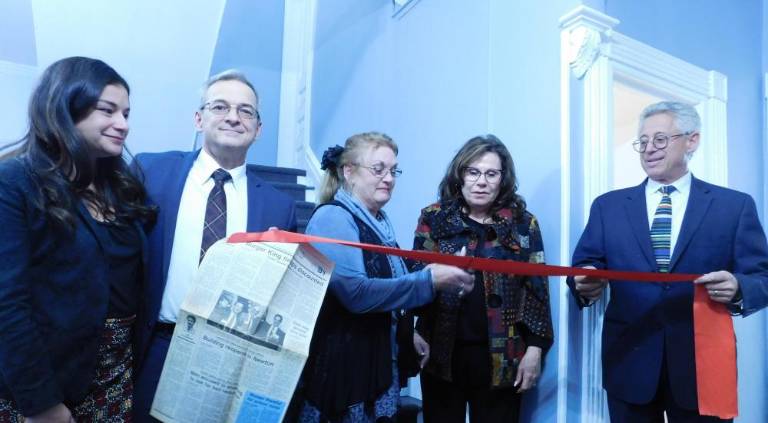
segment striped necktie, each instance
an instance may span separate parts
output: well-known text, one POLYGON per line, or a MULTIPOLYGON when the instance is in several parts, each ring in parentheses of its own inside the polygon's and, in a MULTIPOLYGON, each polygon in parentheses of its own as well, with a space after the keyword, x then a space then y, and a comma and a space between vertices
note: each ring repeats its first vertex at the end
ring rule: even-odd
POLYGON ((662 198, 655 212, 650 232, 653 250, 659 272, 668 273, 671 254, 672 205, 670 194, 675 191, 675 186, 661 186, 658 191, 662 193, 662 198))
POLYGON ((206 208, 203 233, 200 254, 200 260, 201 262, 207 250, 212 244, 226 236, 226 226, 227 214, 226 195, 224 189, 224 183, 231 179, 231 175, 223 169, 218 169, 211 174, 214 181, 214 186, 209 195, 206 208))

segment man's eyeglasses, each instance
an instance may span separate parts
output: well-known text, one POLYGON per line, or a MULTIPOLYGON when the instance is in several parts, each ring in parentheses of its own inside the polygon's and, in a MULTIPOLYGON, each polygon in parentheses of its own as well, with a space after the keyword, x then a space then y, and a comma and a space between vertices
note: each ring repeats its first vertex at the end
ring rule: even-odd
POLYGON ((656 149, 661 150, 666 148, 671 140, 673 140, 678 137, 690 135, 690 131, 678 134, 672 135, 667 135, 662 133, 654 135, 652 139, 646 136, 643 136, 633 142, 632 145, 634 150, 639 153, 643 153, 647 150, 647 145, 651 142, 656 149))
POLYGON ((481 176, 484 176, 487 182, 491 184, 495 184, 501 181, 502 175, 502 169, 489 169, 483 172, 479 169, 472 167, 465 167, 463 171, 464 179, 468 182, 474 182, 478 181, 481 176))
MULTIPOLYGON (((227 115, 230 111, 233 105, 221 100, 206 103, 199 109, 202 110, 206 108, 215 115, 222 116, 227 115)), ((238 115, 241 119, 246 120, 260 119, 259 113, 254 106, 246 104, 241 104, 236 107, 238 115)))
POLYGON ((358 166, 368 169, 372 174, 378 178, 384 178, 388 172, 394 179, 401 176, 403 171, 395 166, 396 167, 389 168, 385 167, 382 163, 378 163, 371 166, 363 166, 358 164, 358 166))

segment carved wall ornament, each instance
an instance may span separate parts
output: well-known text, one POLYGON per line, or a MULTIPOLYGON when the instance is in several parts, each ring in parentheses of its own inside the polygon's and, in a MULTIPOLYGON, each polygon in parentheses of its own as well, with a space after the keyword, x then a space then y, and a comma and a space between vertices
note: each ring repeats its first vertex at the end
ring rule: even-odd
POLYGON ((602 37, 600 32, 592 28, 584 26, 579 26, 569 31, 569 50, 568 54, 570 68, 576 78, 582 79, 599 55, 602 41, 602 37))

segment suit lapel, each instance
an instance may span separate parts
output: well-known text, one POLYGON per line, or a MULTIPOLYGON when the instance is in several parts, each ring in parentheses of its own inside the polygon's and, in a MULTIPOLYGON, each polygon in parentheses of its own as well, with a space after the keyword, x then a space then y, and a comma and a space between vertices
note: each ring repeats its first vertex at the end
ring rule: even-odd
POLYGON ((161 208, 161 212, 164 213, 163 223, 164 231, 163 238, 164 242, 163 253, 163 276, 162 280, 166 281, 174 238, 177 219, 181 198, 186 181, 192 166, 199 153, 200 149, 196 151, 186 154, 183 159, 180 167, 177 172, 173 173, 172 166, 169 170, 174 175, 169 179, 168 190, 168 196, 161 208))
POLYGON ((696 178, 692 178, 691 183, 691 189, 688 202, 680 231, 670 263, 670 272, 673 271, 675 266, 684 252, 701 223, 709 208, 712 200, 709 189, 696 178))
POLYGON ((246 166, 247 186, 247 226, 246 230, 249 232, 256 232, 267 229, 262 227, 263 223, 262 214, 263 216, 263 198, 260 198, 259 192, 261 189, 261 180, 255 175, 255 171, 249 166, 246 166))
MULTIPOLYGON (((140 279, 140 283, 143 293, 146 288, 147 281, 149 280, 148 251, 149 249, 148 244, 148 240, 146 234, 140 221, 137 218, 132 225, 139 235, 141 242, 142 273, 142 277, 140 279)), ((144 302, 140 302, 141 306, 143 306, 144 302)))
POLYGON ((645 191, 646 181, 629 191, 625 205, 625 209, 627 217, 639 247, 651 268, 655 269, 657 267, 651 242, 648 218, 645 191))

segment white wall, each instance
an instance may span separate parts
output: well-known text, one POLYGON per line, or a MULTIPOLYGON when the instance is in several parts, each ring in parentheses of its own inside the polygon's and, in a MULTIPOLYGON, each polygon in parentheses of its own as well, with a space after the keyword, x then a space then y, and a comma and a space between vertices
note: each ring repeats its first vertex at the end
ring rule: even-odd
MULTIPOLYGON (((516 163, 521 192, 528 202, 529 209, 540 219, 549 263, 558 263, 561 210, 559 204, 560 180, 559 17, 576 5, 578 1, 560 0, 556 2, 491 0, 471 2, 456 0, 419 0, 405 15, 393 18, 389 2, 349 2, 345 0, 319 0, 318 4, 312 97, 311 133, 313 150, 319 157, 327 146, 344 143, 345 138, 357 132, 377 130, 390 134, 400 146, 399 162, 404 172, 386 209, 395 225, 399 241, 404 248, 410 248, 419 210, 437 199, 437 187, 448 163, 462 144, 476 134, 496 133, 508 147, 516 163)), ((555 421, 558 389, 557 344, 547 354, 544 373, 537 389, 526 396, 522 421, 555 421)), ((553 321, 557 324, 557 293, 561 287, 559 279, 553 277, 550 281, 553 304, 553 321)))
POLYGON ((31 0, 11 0, 3 3, 0 7, 0 61, 4 61, 32 66, 36 66, 36 54, 34 34, 32 22, 31 0))
POLYGON ((0 108, 0 147, 21 139, 28 129, 27 116, 27 105, 28 99, 37 79, 38 72, 37 68, 33 66, 0 60, 0 108))
MULTIPOLYGON (((128 139, 128 146, 132 153, 173 149, 190 149, 194 140, 193 113, 199 102, 199 88, 208 76, 225 0, 134 0, 125 2, 90 0, 31 0, 34 31, 32 36, 37 53, 37 63, 40 70, 62 57, 81 55, 102 59, 116 69, 131 84, 131 133, 128 139)), ((21 104, 27 104, 27 95, 15 100, 21 104)), ((6 34, 12 28, 0 27, 0 33, 6 34)), ((3 114, 0 118, 0 126, 4 126, 6 118, 3 114)), ((0 16, 9 5, 0 5, 0 16)), ((22 38, 18 43, 29 43, 28 39, 22 38)))

